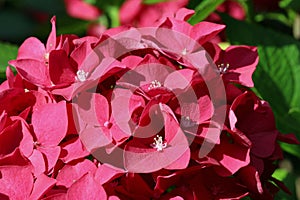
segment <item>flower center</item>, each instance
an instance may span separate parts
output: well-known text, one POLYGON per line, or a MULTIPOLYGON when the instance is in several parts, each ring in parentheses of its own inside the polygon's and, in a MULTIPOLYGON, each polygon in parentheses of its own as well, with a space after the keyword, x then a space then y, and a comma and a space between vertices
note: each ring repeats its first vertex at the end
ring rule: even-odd
POLYGON ((164 150, 167 146, 167 143, 165 142, 163 142, 162 138, 163 137, 158 135, 154 138, 154 142, 150 145, 154 148, 158 150, 156 151, 163 151, 163 148, 164 150))
POLYGON ((192 127, 197 124, 195 122, 191 120, 189 116, 183 116, 181 120, 181 125, 186 128, 192 127))
POLYGON ((76 74, 78 75, 75 77, 77 81, 83 82, 86 81, 87 77, 89 74, 90 73, 83 71, 85 70, 78 70, 76 74))
POLYGON ((230 66, 228 63, 226 65, 222 63, 223 64, 221 64, 217 66, 219 70, 219 71, 221 74, 225 74, 230 66))
POLYGON ((181 53, 183 55, 187 55, 187 50, 188 49, 184 48, 181 53))
POLYGON ((41 145, 38 141, 34 141, 33 144, 35 146, 40 146, 41 145))
POLYGON ((151 81, 150 86, 149 84, 148 90, 154 89, 155 88, 162 87, 162 85, 159 81, 155 80, 153 81, 151 81))
POLYGON ((45 53, 44 57, 47 63, 49 60, 49 53, 45 53))
POLYGON ((112 127, 112 123, 108 121, 107 120, 104 124, 104 128, 105 127, 109 129, 112 127))

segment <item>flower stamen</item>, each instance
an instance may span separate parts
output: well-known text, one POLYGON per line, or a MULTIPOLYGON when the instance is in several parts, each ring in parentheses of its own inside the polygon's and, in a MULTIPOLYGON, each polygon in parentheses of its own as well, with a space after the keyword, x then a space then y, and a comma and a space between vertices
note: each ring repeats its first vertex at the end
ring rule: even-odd
POLYGON ((163 151, 163 148, 164 150, 167 146, 167 143, 165 142, 163 142, 162 136, 157 135, 154 139, 154 142, 150 145, 154 148, 158 150, 156 151, 163 151))
POLYGON ((151 81, 150 86, 149 84, 148 90, 154 89, 155 88, 162 87, 162 84, 157 80, 153 80, 155 81, 151 81))
POLYGON ((181 125, 186 128, 189 128, 194 126, 195 124, 196 126, 196 122, 192 121, 194 120, 191 120, 189 116, 183 116, 181 120, 181 125))
POLYGON ((222 64, 221 64, 217 66, 219 70, 219 71, 221 74, 225 74, 230 66, 227 62, 226 66, 223 62, 222 64))
POLYGON ((187 50, 188 49, 184 48, 181 53, 181 54, 185 56, 186 54, 187 56, 187 50))
POLYGON ((85 70, 80 69, 82 70, 78 70, 76 74, 78 76, 75 77, 77 81, 83 82, 86 81, 87 77, 88 77, 89 73, 84 71, 85 70))

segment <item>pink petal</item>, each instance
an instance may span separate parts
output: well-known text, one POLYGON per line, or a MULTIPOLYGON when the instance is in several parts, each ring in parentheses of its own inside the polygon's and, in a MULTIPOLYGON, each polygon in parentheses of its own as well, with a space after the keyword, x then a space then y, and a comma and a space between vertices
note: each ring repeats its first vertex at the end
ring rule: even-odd
POLYGON ((51 18, 52 29, 48 37, 46 46, 46 50, 48 53, 52 50, 55 49, 56 45, 56 18, 55 16, 51 18))
POLYGON ((24 156, 29 157, 30 153, 31 154, 33 150, 33 138, 29 129, 29 128, 28 124, 24 121, 22 120, 21 122, 22 126, 22 130, 23 136, 22 140, 20 144, 20 149, 24 155, 24 156))
POLYGON ((37 60, 27 59, 21 59, 19 60, 14 60, 9 62, 9 64, 15 67, 20 75, 26 80, 31 83, 42 87, 49 86, 50 84, 50 80, 46 65, 44 64, 46 63, 37 60))
POLYGON ((63 162, 67 163, 73 160, 81 158, 85 158, 84 157, 89 155, 89 152, 88 152, 79 138, 80 137, 76 137, 62 144, 61 143, 62 151, 60 157, 60 158, 63 162))
POLYGON ((55 185, 56 181, 55 179, 51 178, 50 178, 44 174, 42 174, 38 176, 34 184, 33 189, 30 196, 30 200, 34 200, 39 199, 49 190, 55 185))
POLYGON ((34 132, 37 138, 37 141, 43 146, 55 146, 59 144, 61 140, 65 137, 67 131, 68 125, 68 119, 66 107, 66 103, 62 101, 56 104, 55 103, 51 103, 41 106, 33 111, 32 118, 32 123, 34 131, 34 132))
POLYGON ((183 169, 187 168, 187 167, 189 163, 191 154, 190 149, 187 149, 180 158, 175 161, 168 166, 164 168, 167 169, 171 170, 174 169, 183 169))
POLYGON ((176 13, 175 18, 179 20, 187 21, 195 12, 195 11, 190 9, 184 8, 180 8, 176 13))
POLYGON ((97 182, 96 182, 91 173, 87 173, 73 184, 69 189, 67 193, 67 199, 107 199, 107 196, 105 191, 103 187, 97 182))
POLYGON ((44 155, 46 166, 46 171, 50 173, 52 173, 51 172, 56 164, 58 160, 59 154, 60 156, 61 148, 58 146, 54 146, 56 147, 37 147, 37 151, 38 150, 44 155))
POLYGON ((46 171, 46 165, 45 163, 46 161, 41 152, 35 149, 34 149, 32 154, 31 155, 28 159, 29 159, 34 168, 34 175, 37 176, 38 176, 46 171))
POLYGON ((103 131, 101 127, 97 127, 89 125, 87 125, 80 133, 80 138, 86 149, 90 152, 92 152, 98 148, 103 147, 111 143, 112 141, 112 137, 104 132, 103 131))
POLYGON ((168 75, 165 80, 163 85, 174 92, 176 92, 176 89, 180 89, 183 90, 190 86, 191 86, 192 80, 194 73, 194 71, 189 69, 184 69, 176 71, 175 71, 168 75))
POLYGON ((95 20, 99 17, 101 13, 99 9, 98 8, 94 6, 89 4, 82 0, 65 0, 66 8, 69 15, 73 17, 82 19, 87 20, 95 20))
POLYGON ((45 62, 45 54, 46 52, 44 44, 38 39, 34 37, 29 37, 31 38, 26 39, 20 47, 18 51, 18 53, 17 60, 24 59, 31 59, 36 60, 41 62, 45 62))
POLYGON ((31 166, 15 166, 11 165, 13 166, 0 166, 0 172, 1 176, 0 181, 0 189, 1 187, 0 195, 2 194, 8 196, 10 200, 11 199, 29 199, 30 194, 33 187, 33 177, 31 171, 31 166))
POLYGON ((102 185, 121 176, 125 173, 125 171, 107 164, 101 164, 103 165, 99 166, 95 174, 95 180, 99 182, 102 185))
POLYGON ((75 163, 66 164, 59 172, 56 179, 57 179, 57 185, 62 186, 64 186, 68 188, 76 181, 79 179, 88 172, 94 173, 95 172, 97 168, 94 163, 93 163, 89 160, 85 159, 75 163))
POLYGON ((200 43, 200 46, 214 37, 219 33, 225 28, 225 25, 217 24, 209 22, 200 22, 192 27, 191 33, 190 36, 194 39, 200 43))
POLYGON ((125 24, 130 24, 138 15, 143 6, 142 5, 142 1, 140 0, 126 0, 122 5, 120 9, 120 20, 122 24, 127 25, 125 24), (130 10, 132 12, 127 12, 130 10))
POLYGON ((127 138, 131 136, 132 135, 132 131, 129 123, 131 120, 132 113, 130 113, 130 108, 131 108, 130 104, 131 96, 133 95, 131 91, 126 89, 116 88, 113 92, 114 98, 111 102, 112 115, 111 118, 113 118, 115 124, 112 128, 116 130, 112 136, 118 141, 121 139, 127 138))
MULTIPOLYGON (((78 65, 79 66, 81 65, 87 56, 88 54, 88 50, 92 50, 91 49, 90 45, 88 45, 87 41, 83 41, 80 45, 78 40, 78 44, 79 46, 77 48, 72 51, 70 56, 78 65)), ((77 43, 77 40, 76 41, 77 43)))
MULTIPOLYGON (((125 168, 129 171, 139 173, 146 173, 156 171, 160 169, 164 168, 168 166, 180 158, 186 152, 189 147, 187 140, 184 134, 180 128, 177 121, 174 118, 164 107, 162 111, 164 116, 165 130, 165 139, 167 142, 167 147, 161 151, 157 151, 151 147, 151 143, 147 145, 140 143, 139 139, 134 138, 130 141, 129 141, 125 147, 124 158, 125 168)), ((182 159, 182 161, 189 161, 189 159, 182 159)), ((185 156, 189 157, 189 154, 185 154, 185 156)), ((182 165, 186 165, 186 163, 182 163, 182 165)))

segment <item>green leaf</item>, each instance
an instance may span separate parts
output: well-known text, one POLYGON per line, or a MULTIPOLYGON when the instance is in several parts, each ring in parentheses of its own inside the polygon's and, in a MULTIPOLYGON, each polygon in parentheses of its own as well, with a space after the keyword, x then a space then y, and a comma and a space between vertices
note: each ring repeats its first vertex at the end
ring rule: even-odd
MULTIPOLYGON (((255 85, 255 89, 261 97, 269 102, 275 115, 278 129, 284 133, 295 133, 300 140, 300 131, 299 127, 300 121, 299 113, 300 105, 300 42, 296 40, 292 37, 266 28, 256 24, 252 24, 247 22, 239 21, 233 19, 227 15, 222 15, 223 20, 227 26, 226 31, 228 38, 232 44, 243 44, 257 46, 260 59, 259 63, 253 77, 255 85)), ((300 147, 296 145, 283 145, 282 147, 287 151, 298 157, 300 157, 299 153, 300 147)))
POLYGON ((217 7, 225 1, 226 0, 203 0, 195 9, 195 13, 188 21, 189 23, 193 25, 203 20, 209 16, 217 7))
MULTIPOLYGON (((59 18, 57 21, 57 35, 64 34, 68 34, 83 35, 85 34, 89 24, 89 22, 87 21, 82 20, 73 18, 68 16, 64 16, 66 17, 59 18)), ((49 33, 49 28, 48 31, 49 33)))
POLYGON ((291 173, 284 169, 277 169, 273 174, 272 176, 277 179, 283 182, 291 192, 293 194, 288 194, 281 190, 276 194, 275 199, 276 200, 284 200, 297 199, 296 194, 296 190, 295 186, 296 178, 295 174, 291 173))
POLYGON ((288 152, 289 154, 293 155, 298 158, 300 159, 300 153, 299 155, 300 150, 300 146, 298 145, 289 144, 285 143, 280 143, 281 148, 285 150, 284 151, 288 152))
POLYGON ((276 170, 272 175, 272 177, 276 178, 278 180, 282 181, 288 176, 289 172, 287 170, 279 168, 279 169, 276 170))
POLYGON ((8 65, 8 61, 11 60, 15 59, 17 55, 18 51, 18 47, 15 45, 14 45, 7 43, 1 43, 0 41, 0 77, 1 79, 5 79, 6 77, 6 73, 5 75, 6 69, 6 68, 8 65))
POLYGON ((279 4, 280 7, 286 9, 292 9, 296 11, 300 11, 300 1, 298 0, 281 0, 279 4))
POLYGON ((163 2, 167 2, 169 0, 143 0, 143 4, 154 4, 163 2))

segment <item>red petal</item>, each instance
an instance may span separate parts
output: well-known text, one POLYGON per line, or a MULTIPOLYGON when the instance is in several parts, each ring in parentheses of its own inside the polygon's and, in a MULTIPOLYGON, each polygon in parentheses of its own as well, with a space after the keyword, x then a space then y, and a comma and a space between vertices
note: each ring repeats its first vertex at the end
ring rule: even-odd
POLYGON ((248 136, 252 143, 251 153, 259 157, 265 158, 269 156, 271 156, 275 149, 276 140, 278 135, 278 132, 276 131, 271 131, 269 132, 263 132, 252 134, 248 136))
POLYGON ((11 153, 17 148, 20 146, 20 143, 23 137, 22 129, 20 121, 16 121, 16 122, 9 126, 5 128, 3 132, 0 135, 0 158, 6 155, 11 153))
POLYGON ((75 80, 75 76, 76 76, 74 71, 75 71, 71 65, 67 55, 65 51, 63 50, 52 50, 49 56, 49 69, 50 77, 53 83, 57 85, 58 84, 67 85, 73 83, 75 80))
POLYGON ((224 54, 223 61, 224 65, 228 63, 230 65, 227 72, 224 76, 224 79, 237 83, 241 84, 248 87, 253 87, 254 85, 252 78, 252 75, 254 72, 258 63, 259 59, 258 55, 257 50, 255 47, 245 46, 232 46, 228 48, 227 48, 224 54), (238 58, 240 59, 235 59, 238 58))
POLYGON ((243 168, 238 172, 238 176, 241 180, 248 188, 250 190, 253 192, 261 194, 263 193, 263 189, 261 183, 260 178, 258 174, 258 173, 255 168, 251 166, 248 166, 243 168))

